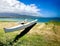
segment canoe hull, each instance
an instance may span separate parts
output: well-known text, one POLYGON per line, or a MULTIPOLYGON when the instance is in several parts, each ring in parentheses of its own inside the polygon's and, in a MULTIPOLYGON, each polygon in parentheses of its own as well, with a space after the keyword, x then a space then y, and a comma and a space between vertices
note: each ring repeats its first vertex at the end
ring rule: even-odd
POLYGON ((26 28, 36 23, 37 21, 38 20, 33 20, 35 21, 32 21, 26 24, 20 25, 14 27, 8 28, 4 28, 4 31, 7 32, 11 32, 21 30, 26 28))

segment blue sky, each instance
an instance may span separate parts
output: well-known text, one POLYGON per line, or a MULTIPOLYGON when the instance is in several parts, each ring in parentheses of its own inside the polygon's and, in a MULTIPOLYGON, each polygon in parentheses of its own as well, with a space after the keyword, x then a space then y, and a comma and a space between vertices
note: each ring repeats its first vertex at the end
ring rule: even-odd
POLYGON ((59 4, 60 0, 19 0, 22 2, 28 5, 30 4, 34 4, 40 9, 41 9, 40 13, 43 15, 40 16, 47 17, 60 17, 60 14, 59 9, 60 7, 59 6, 60 2, 59 4))

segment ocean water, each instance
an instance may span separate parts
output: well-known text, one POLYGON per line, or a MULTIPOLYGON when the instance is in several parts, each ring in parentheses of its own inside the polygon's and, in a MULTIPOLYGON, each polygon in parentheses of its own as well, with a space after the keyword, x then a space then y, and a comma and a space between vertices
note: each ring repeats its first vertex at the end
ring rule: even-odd
POLYGON ((26 19, 29 21, 31 21, 37 19, 38 19, 38 22, 44 22, 55 21, 59 21, 60 23, 60 18, 48 18, 36 17, 35 18, 31 17, 32 18, 0 18, 0 21, 22 21, 26 19))

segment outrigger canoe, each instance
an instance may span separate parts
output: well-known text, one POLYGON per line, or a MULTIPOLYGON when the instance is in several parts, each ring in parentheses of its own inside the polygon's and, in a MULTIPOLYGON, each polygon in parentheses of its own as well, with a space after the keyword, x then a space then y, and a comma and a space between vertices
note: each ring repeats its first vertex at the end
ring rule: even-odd
POLYGON ((25 24, 21 24, 13 27, 8 28, 4 28, 4 31, 7 32, 11 32, 24 29, 36 23, 37 22, 37 18, 36 20, 34 20, 25 24))

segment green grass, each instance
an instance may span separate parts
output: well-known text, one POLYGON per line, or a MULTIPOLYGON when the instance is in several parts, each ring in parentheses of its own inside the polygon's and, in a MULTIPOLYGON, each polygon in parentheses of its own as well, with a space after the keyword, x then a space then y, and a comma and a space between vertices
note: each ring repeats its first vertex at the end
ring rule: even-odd
POLYGON ((60 22, 56 21, 52 21, 45 23, 48 24, 52 23, 56 25, 60 25, 60 22))
MULTIPOLYGON (((28 33, 17 41, 16 43, 13 43, 13 45, 10 45, 10 42, 12 42, 16 36, 17 36, 19 31, 15 31, 18 33, 13 32, 9 33, 5 33, 3 29, 0 29, 0 46, 60 46, 60 42, 53 40, 46 40, 48 39, 43 36, 45 35, 40 35, 36 33, 37 34, 32 34, 32 35, 28 33)), ((54 23, 55 23, 55 22, 54 21, 54 23)), ((57 22, 57 24, 58 24, 58 23, 57 22)), ((48 35, 48 37, 49 37, 49 36, 48 35)))
MULTIPOLYGON (((46 41, 46 39, 41 35, 36 35, 38 34, 34 35, 31 36, 27 34, 21 38, 15 43, 12 45, 13 46, 60 46, 60 44, 58 42, 52 41, 46 41)), ((1 31, 0 34, 0 46, 3 46, 1 45, 6 46, 11 46, 9 43, 12 42, 12 41, 15 37, 17 34, 13 35, 13 33, 6 33, 8 34, 3 33, 3 30, 0 30, 1 31)))

